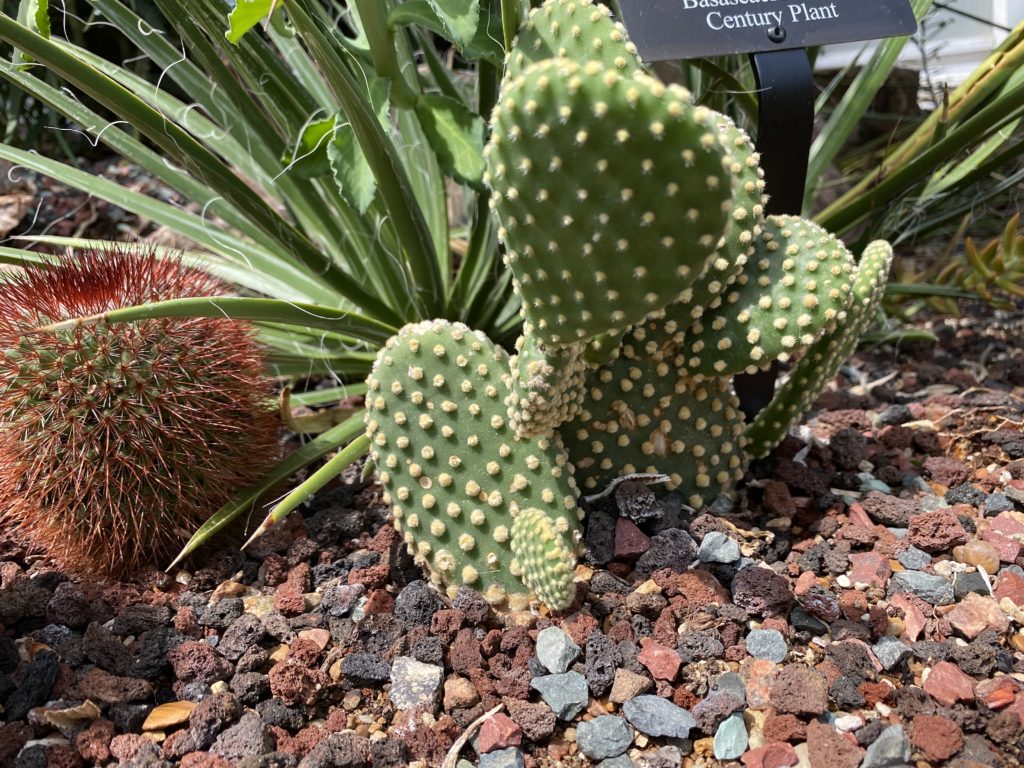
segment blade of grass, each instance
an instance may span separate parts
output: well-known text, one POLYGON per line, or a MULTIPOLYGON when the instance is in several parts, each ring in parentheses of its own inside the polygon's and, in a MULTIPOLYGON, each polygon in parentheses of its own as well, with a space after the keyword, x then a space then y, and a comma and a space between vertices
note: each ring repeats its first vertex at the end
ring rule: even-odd
POLYGON ((362 413, 325 432, 296 450, 272 469, 261 483, 243 492, 236 498, 217 511, 209 520, 200 527, 165 570, 169 571, 243 512, 254 509, 259 499, 277 485, 322 456, 347 444, 358 436, 364 429, 362 413))
MULTIPOLYGON (((279 522, 290 513, 362 456, 368 452, 370 441, 366 435, 360 435, 292 491, 274 507, 257 529, 241 548, 244 549, 273 525, 279 522)), ((362 413, 357 416, 361 422, 362 413)))

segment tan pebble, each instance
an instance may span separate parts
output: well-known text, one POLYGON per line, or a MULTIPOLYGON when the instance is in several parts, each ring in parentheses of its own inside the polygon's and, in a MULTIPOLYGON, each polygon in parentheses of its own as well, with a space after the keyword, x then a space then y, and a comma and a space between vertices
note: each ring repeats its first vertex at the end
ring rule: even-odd
POLYGON ((958 546, 953 548, 953 558, 959 562, 982 567, 988 574, 994 574, 999 570, 1000 564, 999 554, 994 546, 984 541, 974 540, 965 545, 958 546))

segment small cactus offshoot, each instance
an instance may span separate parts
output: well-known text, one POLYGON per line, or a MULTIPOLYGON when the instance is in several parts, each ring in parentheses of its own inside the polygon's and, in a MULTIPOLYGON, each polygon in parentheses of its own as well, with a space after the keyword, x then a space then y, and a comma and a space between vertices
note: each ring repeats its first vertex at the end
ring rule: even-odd
POLYGON ((84 251, 50 266, 5 276, 0 303, 0 523, 72 572, 109 576, 123 575, 140 566, 158 564, 180 546, 189 533, 244 487, 258 481, 277 455, 277 423, 270 404, 270 382, 263 377, 262 351, 245 325, 227 319, 167 318, 120 324, 81 325, 65 330, 37 330, 51 323, 162 299, 220 295, 224 287, 210 276, 148 252, 126 251, 110 253, 84 251))

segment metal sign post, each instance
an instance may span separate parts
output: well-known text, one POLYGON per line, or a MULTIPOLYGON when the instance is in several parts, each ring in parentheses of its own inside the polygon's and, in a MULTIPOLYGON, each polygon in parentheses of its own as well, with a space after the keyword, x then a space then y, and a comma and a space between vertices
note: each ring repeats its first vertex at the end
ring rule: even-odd
MULTIPOLYGON (((806 49, 794 49, 751 54, 751 59, 758 86, 759 117, 757 138, 755 144, 760 154, 769 198, 767 214, 801 214, 814 121, 814 97, 812 85, 812 73, 806 49)), ((751 418, 768 405, 773 397, 779 364, 775 361, 769 371, 735 376, 734 385, 744 413, 751 418)))

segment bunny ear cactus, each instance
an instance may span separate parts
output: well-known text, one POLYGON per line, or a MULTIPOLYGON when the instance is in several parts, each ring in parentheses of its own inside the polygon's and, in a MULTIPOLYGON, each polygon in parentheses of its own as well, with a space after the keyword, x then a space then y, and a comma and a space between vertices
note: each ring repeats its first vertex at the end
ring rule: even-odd
POLYGON ((748 452, 754 457, 764 456, 783 440, 791 426, 800 419, 853 351, 875 314, 883 295, 893 256, 893 248, 886 241, 876 241, 868 246, 862 257, 852 284, 852 303, 848 309, 841 311, 833 328, 821 336, 806 352, 790 373, 788 380, 778 389, 771 404, 758 414, 747 430, 748 452))
POLYGON ((379 353, 368 383, 366 426, 372 442, 371 453, 396 523, 416 561, 428 571, 433 582, 453 593, 463 583, 480 591, 492 604, 524 604, 532 590, 555 610, 571 601, 574 555, 580 533, 573 472, 557 439, 540 438, 531 440, 517 438, 508 422, 505 403, 510 381, 508 355, 485 337, 463 325, 437 320, 405 326, 379 353), (527 507, 540 511, 515 528, 517 515, 527 507), (535 552, 560 552, 560 559, 534 562, 535 552), (516 548, 529 557, 526 570, 513 551, 515 531, 519 533, 516 548))
POLYGON ((492 134, 485 151, 493 205, 502 224, 499 234, 506 247, 506 261, 522 301, 524 318, 543 345, 556 348, 628 327, 675 300, 696 281, 723 234, 732 204, 732 157, 714 112, 691 104, 689 92, 637 72, 627 77, 594 61, 581 65, 566 59, 550 59, 530 65, 503 85, 502 95, 492 115, 492 134))
POLYGON ((529 64, 548 59, 563 58, 578 62, 597 61, 606 67, 627 75, 640 71, 641 63, 635 46, 628 39, 625 27, 611 18, 612 12, 607 6, 588 0, 547 0, 541 6, 532 9, 518 34, 506 64, 506 79, 514 78, 529 64))
POLYGON ((562 426, 561 433, 576 468, 576 478, 583 492, 596 492, 618 476, 637 472, 668 473, 665 489, 681 491, 692 506, 699 507, 729 489, 742 476, 745 466, 742 414, 728 378, 693 378, 687 373, 682 348, 684 334, 675 320, 651 319, 633 328, 624 341, 618 358, 594 371, 589 377, 587 394, 577 419, 562 426))
POLYGON ((724 302, 714 311, 703 315, 689 331, 686 343, 687 367, 694 373, 706 375, 727 375, 764 368, 777 358, 785 362, 791 354, 812 344, 817 337, 833 324, 851 300, 850 290, 854 265, 853 257, 839 240, 811 222, 792 216, 776 216, 768 219, 755 243, 754 253, 749 264, 726 294, 724 302))

